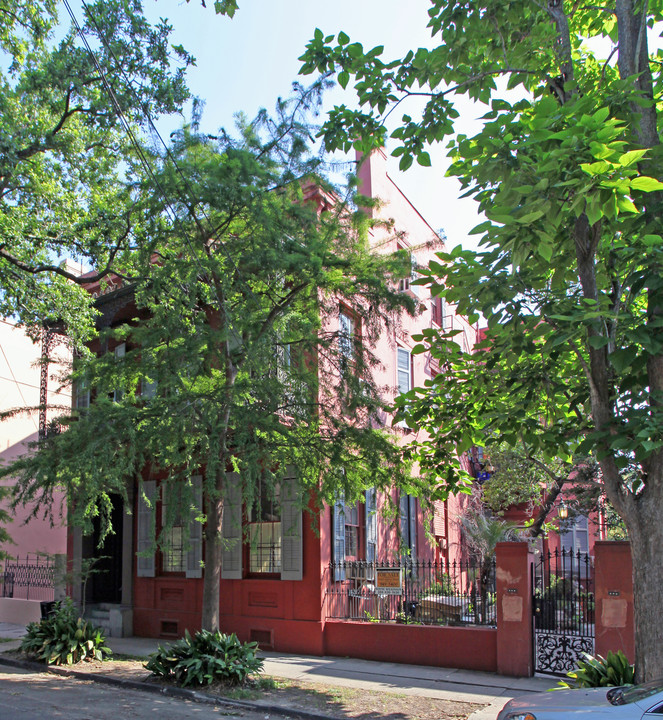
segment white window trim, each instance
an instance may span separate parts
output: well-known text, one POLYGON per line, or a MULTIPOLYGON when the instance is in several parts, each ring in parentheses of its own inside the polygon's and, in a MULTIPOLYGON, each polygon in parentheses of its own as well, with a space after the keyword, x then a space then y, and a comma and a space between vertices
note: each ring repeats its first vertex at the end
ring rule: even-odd
POLYGON ((412 358, 410 350, 401 346, 397 346, 397 359, 396 368, 397 376, 396 378, 397 382, 396 384, 400 394, 405 393, 410 391, 413 386, 413 382, 412 373, 413 369, 412 358), (401 373, 404 373, 407 372, 407 390, 403 390, 401 387, 401 373), (400 360, 403 356, 407 358, 407 371, 406 371, 400 367, 400 360))
POLYGON ((227 473, 222 523, 222 535, 223 541, 221 575, 222 579, 242 579, 243 572, 242 563, 242 542, 243 538, 241 481, 238 473, 227 473))
POLYGON ((188 546, 185 563, 185 573, 187 578, 202 578, 202 551, 203 529, 202 523, 198 518, 203 513, 203 480, 201 475, 192 476, 193 500, 189 523, 189 531, 188 546))
POLYGON ((80 410, 88 409, 90 406, 90 392, 86 378, 82 378, 82 379, 75 381, 73 385, 73 396, 72 405, 73 409, 80 410))
POLYGON ((338 343, 340 356, 348 360, 352 360, 354 356, 354 345, 356 329, 355 319, 349 311, 342 307, 339 309, 339 332, 338 343))

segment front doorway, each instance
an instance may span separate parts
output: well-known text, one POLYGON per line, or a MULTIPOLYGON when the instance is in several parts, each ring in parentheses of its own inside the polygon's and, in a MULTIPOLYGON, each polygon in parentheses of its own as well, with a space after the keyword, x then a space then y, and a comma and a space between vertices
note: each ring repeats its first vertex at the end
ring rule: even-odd
POLYGON ((101 521, 95 517, 92 534, 83 538, 83 552, 84 568, 81 579, 84 588, 86 604, 115 603, 120 603, 122 599, 122 581, 124 504, 120 495, 112 494, 110 498, 112 503, 111 518, 113 532, 107 535, 101 547, 99 545, 101 534, 101 521), (89 570, 84 569, 89 564, 89 570))

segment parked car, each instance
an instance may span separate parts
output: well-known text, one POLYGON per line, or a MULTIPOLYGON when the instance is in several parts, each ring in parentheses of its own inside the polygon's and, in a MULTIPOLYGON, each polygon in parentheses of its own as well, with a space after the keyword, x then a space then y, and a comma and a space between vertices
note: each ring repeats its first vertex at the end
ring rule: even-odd
POLYGON ((586 716, 591 716, 592 720, 638 720, 649 714, 656 714, 660 717, 663 712, 663 679, 637 685, 621 687, 563 690, 523 695, 508 701, 498 715, 497 720, 565 720, 570 718, 573 712, 573 720, 579 720, 586 716))

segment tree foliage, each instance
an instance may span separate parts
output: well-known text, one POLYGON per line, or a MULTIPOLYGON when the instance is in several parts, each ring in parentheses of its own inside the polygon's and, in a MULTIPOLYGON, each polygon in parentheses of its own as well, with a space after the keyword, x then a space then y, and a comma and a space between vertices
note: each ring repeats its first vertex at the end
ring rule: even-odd
POLYGON ((440 256, 421 280, 473 321, 483 315, 489 328, 475 355, 462 354, 450 332, 422 332, 420 350, 438 358, 442 372, 426 387, 413 392, 402 407, 408 421, 428 428, 432 438, 418 447, 418 457, 445 490, 459 490, 467 480, 457 469, 456 448, 465 449, 489 434, 513 446, 518 442, 544 458, 591 454, 599 461, 607 494, 627 526, 634 553, 637 665, 640 678, 652 679, 663 672, 660 634, 643 630, 663 624, 649 609, 658 605, 649 588, 660 564, 651 548, 661 540, 656 518, 663 501, 663 239, 660 224, 663 182, 660 139, 661 49, 654 46, 663 16, 662 4, 609 0, 588 6, 559 0, 546 2, 431 2, 429 28, 440 43, 432 49, 413 50, 404 57, 385 61, 381 47, 367 51, 343 32, 334 38, 317 30, 304 55, 302 72, 336 73, 341 86, 353 81, 361 106, 355 111, 341 105, 331 112, 322 134, 330 148, 368 147, 386 141, 385 117, 416 95, 425 97, 425 109, 415 117, 405 114, 391 136, 403 170, 415 160, 429 165, 428 144, 450 138, 451 174, 457 176, 467 195, 475 198, 486 219, 473 231, 482 236, 480 253, 458 250, 440 256), (482 128, 476 136, 454 135, 455 99, 459 94, 487 105, 482 128))
POLYGON ((208 628, 218 624, 221 521, 228 491, 227 472, 235 471, 249 507, 264 484, 273 492, 283 477, 297 477, 304 508, 312 496, 332 502, 340 490, 350 502, 368 487, 389 488, 404 472, 392 435, 377 420, 385 408, 371 372, 379 360, 371 350, 378 336, 414 307, 411 298, 397 291, 398 279, 411 271, 404 256, 377 255, 369 246, 369 216, 322 179, 318 160, 309 154, 309 128, 303 121, 309 94, 281 106, 275 120, 262 114, 255 123, 242 123, 240 138, 204 136, 187 127, 175 135, 170 155, 159 159, 155 186, 149 182, 134 189, 142 232, 137 279, 100 297, 99 309, 127 292, 133 299, 120 317, 101 331, 95 353, 76 364, 74 379, 90 388, 93 402, 65 423, 67 432, 49 434, 31 454, 3 472, 18 478, 23 500, 48 499, 53 488, 64 484, 72 501, 70 521, 88 526, 95 515, 109 517, 112 492, 127 497, 127 485, 143 472, 181 490, 181 509, 192 506, 192 475, 204 475, 206 557, 203 623, 208 628), (337 321, 342 306, 353 315, 356 333, 344 337, 337 321), (126 354, 119 360, 111 350, 117 342, 126 342, 126 354), (146 387, 157 387, 148 399, 146 387))
POLYGON ((40 324, 46 320, 63 321, 74 339, 84 335, 91 319, 87 293, 75 285, 81 281, 61 263, 68 258, 104 273, 121 271, 123 258, 136 243, 129 182, 138 163, 128 131, 147 126, 147 117, 180 111, 189 94, 184 81, 185 69, 194 59, 180 47, 170 45, 170 27, 164 21, 153 27, 144 19, 140 0, 114 0, 87 4, 80 34, 73 20, 70 28, 59 22, 56 3, 50 1, 7 0, 0 10, 0 54, 3 70, 0 77, 0 314, 16 315, 28 324, 40 324))

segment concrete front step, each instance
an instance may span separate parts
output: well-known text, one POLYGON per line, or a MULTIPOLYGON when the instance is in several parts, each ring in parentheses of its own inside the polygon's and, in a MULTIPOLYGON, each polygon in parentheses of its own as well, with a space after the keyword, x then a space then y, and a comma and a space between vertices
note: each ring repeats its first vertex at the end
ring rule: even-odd
POLYGON ((124 608, 120 605, 107 603, 101 603, 86 607, 84 615, 93 625, 102 629, 108 637, 122 637, 131 636, 132 632, 132 612, 130 608, 124 608))

